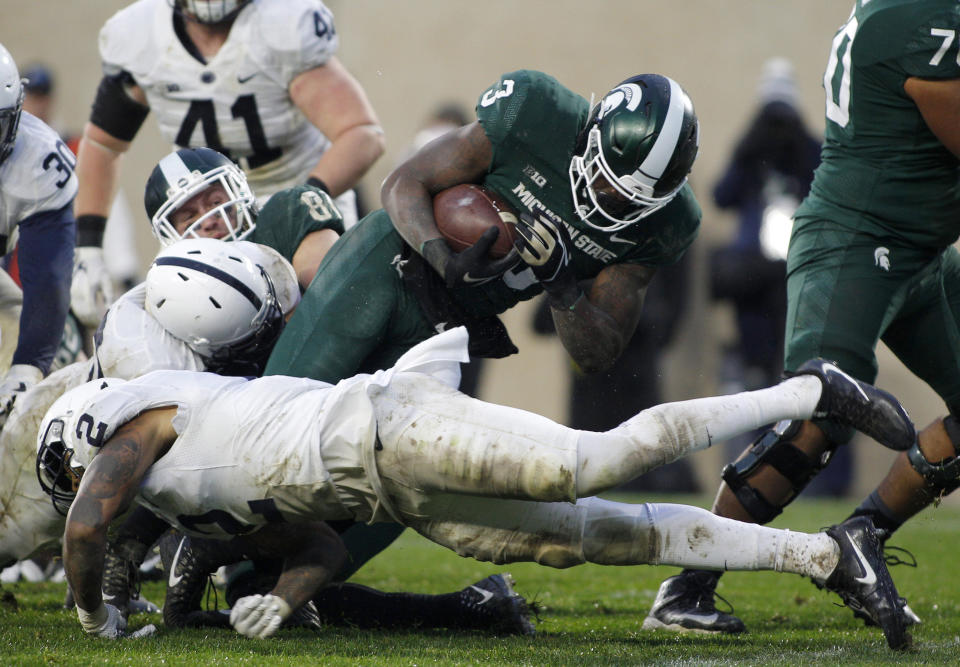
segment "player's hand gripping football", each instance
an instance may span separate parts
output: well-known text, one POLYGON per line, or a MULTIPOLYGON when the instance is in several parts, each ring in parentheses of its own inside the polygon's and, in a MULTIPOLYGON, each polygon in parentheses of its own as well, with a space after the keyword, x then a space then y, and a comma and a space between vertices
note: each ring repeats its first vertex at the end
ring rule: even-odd
POLYGON ((551 307, 562 309, 571 309, 579 299, 582 294, 571 266, 568 247, 572 241, 563 223, 553 221, 541 213, 533 214, 522 212, 516 225, 517 238, 514 243, 521 260, 528 265, 544 289, 551 307))
POLYGON ((468 285, 473 286, 494 280, 517 263, 517 253, 511 252, 502 258, 494 259, 489 256, 490 249, 496 241, 500 231, 498 227, 489 227, 474 244, 459 253, 455 253, 443 239, 439 238, 430 240, 423 244, 421 254, 443 277, 447 287, 452 288, 468 285))
POLYGON ((96 329, 114 297, 112 281, 105 265, 102 248, 91 246, 76 247, 73 276, 71 286, 71 308, 74 314, 83 325, 91 329, 96 329))
POLYGON ((41 371, 35 366, 28 364, 14 364, 8 371, 0 384, 0 428, 5 423, 17 398, 28 389, 40 381, 43 376, 41 371))

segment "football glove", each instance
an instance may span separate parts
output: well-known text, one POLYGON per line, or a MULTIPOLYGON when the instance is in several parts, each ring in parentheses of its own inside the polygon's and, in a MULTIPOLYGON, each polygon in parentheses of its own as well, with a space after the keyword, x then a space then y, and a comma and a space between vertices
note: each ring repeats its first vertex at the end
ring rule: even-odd
POLYGON ((256 594, 240 598, 231 609, 230 622, 237 632, 248 637, 264 639, 275 634, 285 619, 291 615, 292 610, 288 603, 280 597, 271 594, 263 595, 256 594))
POLYGON ((452 288, 464 286, 473 286, 488 282, 498 277, 517 263, 518 259, 514 251, 501 258, 493 259, 487 254, 496 241, 500 231, 498 227, 490 226, 473 245, 458 253, 454 252, 442 238, 433 239, 424 243, 421 249, 421 254, 442 276, 447 287, 452 288))
POLYGON ((543 214, 534 215, 522 211, 516 226, 517 235, 514 243, 521 259, 531 270, 544 289, 551 307, 571 310, 582 294, 571 266, 568 247, 571 243, 570 237, 563 223, 553 221, 543 214))
POLYGON ((102 248, 93 246, 84 246, 75 248, 74 268, 71 286, 71 309, 79 321, 88 328, 96 329, 114 297, 112 280, 106 268, 102 248))
POLYGON ((40 369, 30 364, 14 364, 7 372, 0 385, 0 427, 2 427, 10 413, 18 396, 37 383, 44 377, 40 369))
POLYGON ((77 607, 78 618, 85 632, 102 638, 115 639, 127 637, 132 638, 139 638, 156 634, 156 625, 150 624, 130 634, 126 632, 127 621, 118 609, 112 605, 101 603, 100 607, 91 613, 77 607))

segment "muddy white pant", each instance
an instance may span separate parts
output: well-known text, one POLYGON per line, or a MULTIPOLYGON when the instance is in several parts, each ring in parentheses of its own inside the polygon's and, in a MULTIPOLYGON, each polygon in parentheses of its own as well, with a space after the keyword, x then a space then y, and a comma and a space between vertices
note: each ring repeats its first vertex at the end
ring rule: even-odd
POLYGON ((603 433, 576 431, 529 412, 477 401, 420 374, 402 374, 374 398, 380 444, 375 455, 382 501, 393 518, 461 555, 494 562, 533 561, 553 567, 566 567, 586 562, 615 565, 660 564, 709 569, 749 570, 770 569, 825 579, 837 562, 839 549, 825 533, 810 535, 738 522, 716 516, 700 508, 673 504, 623 504, 590 497, 689 453, 781 419, 809 419, 821 395, 820 380, 811 376, 795 377, 769 389, 667 404, 647 409, 616 428, 603 433))

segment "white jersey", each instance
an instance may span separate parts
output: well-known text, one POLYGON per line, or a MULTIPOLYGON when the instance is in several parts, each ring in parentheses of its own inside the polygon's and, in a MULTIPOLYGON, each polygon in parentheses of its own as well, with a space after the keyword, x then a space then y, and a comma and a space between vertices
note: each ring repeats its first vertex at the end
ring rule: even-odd
POLYGON ((196 371, 206 370, 204 360, 184 342, 168 333, 155 318, 145 310, 146 283, 141 283, 124 294, 111 305, 95 338, 96 347, 94 357, 97 363, 97 376, 131 379, 155 370, 178 369, 196 371))
MULTIPOLYGON (((91 421, 102 440, 110 438, 117 428, 147 409, 174 405, 179 409, 173 423, 178 436, 167 452, 151 466, 139 489, 138 501, 188 533, 221 537, 248 532, 273 520, 302 521, 347 519, 371 520, 378 512, 382 499, 373 457, 377 431, 374 397, 400 373, 427 373, 447 388, 459 383, 459 362, 467 360, 465 330, 457 329, 427 340, 406 353, 393 368, 370 375, 358 375, 334 385, 310 379, 270 376, 249 381, 203 373, 160 371, 98 392, 73 414, 91 421)), ((99 450, 79 435, 70 423, 65 429, 77 461, 86 466, 99 450)))
POLYGON ((179 147, 210 147, 227 154, 243 167, 253 191, 262 197, 303 182, 330 142, 294 105, 289 96, 290 81, 306 70, 325 64, 339 47, 331 12, 318 0, 255 0, 240 11, 221 50, 206 64, 187 51, 174 30, 172 3, 167 0, 139 0, 111 17, 101 31, 98 44, 106 75, 128 72, 145 93, 151 110, 156 114, 162 137, 179 147))
POLYGON ((0 245, 0 256, 16 245, 17 225, 29 216, 46 211, 56 211, 70 204, 76 194, 78 185, 74 170, 76 158, 56 132, 39 119, 24 111, 21 116, 13 151, 0 166, 0 234, 7 243, 0 245))
MULTIPOLYGON (((0 564, 25 558, 42 546, 58 540, 62 534, 64 518, 57 513, 37 482, 35 467, 37 431, 41 420, 54 401, 67 391, 95 377, 135 378, 155 370, 172 369, 202 371, 206 368, 204 360, 182 341, 166 332, 155 318, 145 310, 145 285, 141 284, 131 289, 111 305, 97 334, 95 357, 89 361, 79 362, 51 375, 19 397, 0 434, 0 564)), ((273 280, 285 313, 296 305, 299 295, 295 273, 288 263, 271 248, 248 242, 238 242, 248 256, 267 270, 273 280)))

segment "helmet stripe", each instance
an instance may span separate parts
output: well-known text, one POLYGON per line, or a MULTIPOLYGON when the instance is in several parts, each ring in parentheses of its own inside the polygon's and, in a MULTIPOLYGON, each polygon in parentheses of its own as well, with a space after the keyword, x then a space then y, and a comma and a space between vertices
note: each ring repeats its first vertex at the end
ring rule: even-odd
POLYGON ((684 94, 679 85, 672 79, 665 77, 670 83, 670 100, 665 120, 662 128, 652 149, 633 175, 638 181, 655 186, 656 180, 661 177, 673 155, 680 136, 685 113, 684 94))
POLYGON ((154 263, 158 265, 168 265, 191 269, 208 275, 234 288, 250 301, 258 313, 262 306, 262 302, 255 292, 240 280, 225 271, 196 260, 178 257, 157 257, 154 263))
POLYGON ((162 158, 157 167, 161 172, 166 182, 173 187, 179 181, 190 174, 190 169, 177 152, 173 152, 162 158))

